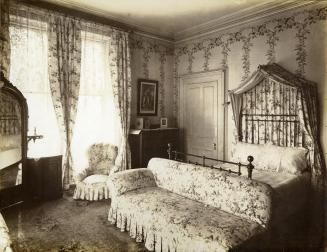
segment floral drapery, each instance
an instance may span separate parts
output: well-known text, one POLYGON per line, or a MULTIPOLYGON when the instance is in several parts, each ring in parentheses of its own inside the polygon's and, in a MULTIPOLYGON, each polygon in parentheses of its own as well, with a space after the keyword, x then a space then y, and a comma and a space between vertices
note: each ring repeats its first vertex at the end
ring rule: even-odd
POLYGON ((110 59, 110 67, 113 90, 115 106, 118 111, 121 126, 121 130, 122 134, 121 141, 119 152, 116 160, 116 164, 120 170, 125 170, 131 168, 130 150, 128 142, 128 137, 130 125, 130 117, 131 109, 130 111, 131 101, 131 80, 130 57, 129 39, 127 33, 117 31, 112 35, 109 55, 110 59))
POLYGON ((275 145, 289 147, 299 147, 305 145, 303 142, 303 136, 297 114, 297 112, 300 108, 300 105, 297 101, 301 99, 301 95, 300 90, 295 87, 289 86, 268 78, 261 81, 261 83, 250 90, 242 94, 241 115, 241 134, 244 142, 263 144, 267 142, 270 142, 275 145))
POLYGON ((72 163, 71 143, 77 108, 79 92, 80 80, 81 52, 81 25, 79 20, 68 17, 55 15, 51 15, 49 21, 48 36, 49 50, 48 54, 49 58, 49 71, 50 87, 54 106, 57 118, 62 135, 63 141, 65 143, 63 161, 63 182, 66 186, 73 182, 72 163))
MULTIPOLYGON (((10 61, 10 45, 9 24, 9 0, 0 0, 0 56, 0 71, 2 71, 5 77, 5 78, 9 79, 10 61)), ((0 86, 1 88, 1 83, 0 86)))
POLYGON ((246 141, 254 143, 264 143, 263 139, 277 145, 288 146, 303 146, 309 149, 308 161, 311 169, 311 183, 314 191, 313 202, 314 229, 318 230, 323 217, 324 212, 322 208, 322 204, 325 191, 326 165, 324 162, 320 140, 318 127, 319 123, 318 104, 317 89, 315 83, 303 79, 294 75, 283 68, 276 64, 259 66, 257 71, 237 89, 230 91, 231 99, 234 115, 239 121, 235 122, 238 129, 238 133, 242 141, 246 141), (261 116, 257 126, 250 125, 240 120, 245 114, 265 114, 276 113, 277 117, 275 122, 270 123, 271 117, 261 116), (266 128, 264 136, 259 130, 263 128, 266 128), (248 139, 256 139, 257 141, 250 140, 248 139))

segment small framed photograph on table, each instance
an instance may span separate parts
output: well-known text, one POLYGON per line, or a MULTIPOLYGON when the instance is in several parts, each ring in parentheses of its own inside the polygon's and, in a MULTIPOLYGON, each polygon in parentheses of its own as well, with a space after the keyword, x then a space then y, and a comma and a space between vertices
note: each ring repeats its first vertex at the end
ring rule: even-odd
POLYGON ((138 87, 137 108, 137 115, 140 116, 155 116, 157 115, 158 103, 158 81, 153 80, 139 79, 138 82, 138 87))
POLYGON ((168 126, 168 118, 164 117, 160 119, 160 128, 167 128, 168 126))

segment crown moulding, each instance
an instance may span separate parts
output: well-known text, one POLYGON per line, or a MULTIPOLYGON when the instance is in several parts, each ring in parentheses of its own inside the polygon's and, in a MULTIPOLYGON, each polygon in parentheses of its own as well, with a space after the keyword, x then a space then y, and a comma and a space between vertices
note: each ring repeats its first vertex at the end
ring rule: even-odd
POLYGON ((254 6, 216 19, 208 22, 179 32, 175 34, 174 39, 175 43, 181 43, 186 41, 195 39, 236 27, 245 25, 254 22, 270 18, 283 13, 312 5, 318 3, 318 1, 295 1, 285 1, 284 2, 278 1, 274 1, 254 6))
POLYGON ((105 18, 110 21, 122 23, 134 31, 134 33, 145 37, 159 40, 163 42, 171 44, 180 43, 195 39, 235 27, 245 25, 249 23, 261 20, 290 11, 293 11, 302 7, 306 7, 310 5, 321 3, 320 1, 316 0, 299 1, 293 0, 279 1, 273 0, 255 5, 251 7, 229 14, 199 25, 167 35, 153 28, 138 24, 134 22, 132 23, 127 19, 110 15, 104 10, 88 8, 66 0, 44 0, 47 2, 88 13, 105 18))

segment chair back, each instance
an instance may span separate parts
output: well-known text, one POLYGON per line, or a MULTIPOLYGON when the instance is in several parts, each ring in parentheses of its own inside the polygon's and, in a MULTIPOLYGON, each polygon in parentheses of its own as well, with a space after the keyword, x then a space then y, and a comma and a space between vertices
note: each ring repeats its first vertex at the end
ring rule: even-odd
POLYGON ((89 147, 87 152, 89 165, 89 169, 93 171, 93 174, 99 174, 108 175, 110 172, 111 168, 115 165, 115 161, 118 154, 118 147, 108 143, 96 143, 94 144, 93 144, 89 147))

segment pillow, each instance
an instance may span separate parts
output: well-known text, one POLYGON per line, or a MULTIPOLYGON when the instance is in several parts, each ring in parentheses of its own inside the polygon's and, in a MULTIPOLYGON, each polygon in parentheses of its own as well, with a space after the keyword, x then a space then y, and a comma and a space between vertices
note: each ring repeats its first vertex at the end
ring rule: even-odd
POLYGON ((307 170, 308 166, 307 159, 308 150, 304 148, 298 147, 294 148, 290 147, 278 147, 282 149, 280 166, 277 172, 286 172, 294 174, 300 174, 307 170))
POLYGON ((248 164, 247 157, 251 155, 254 159, 252 163, 254 165, 254 169, 265 170, 269 170, 274 169, 272 170, 276 171, 276 159, 271 157, 269 154, 265 145, 256 144, 252 144, 240 142, 238 142, 234 148, 234 152, 232 157, 232 161, 236 162, 240 162, 244 164, 248 164))
POLYGON ((244 164, 248 164, 247 157, 250 155, 254 157, 253 165, 255 169, 260 170, 268 170, 274 172, 285 172, 293 174, 299 174, 307 169, 307 160, 306 156, 309 150, 299 147, 282 147, 270 144, 253 144, 238 142, 235 147, 232 159, 235 162, 240 162, 244 164))

